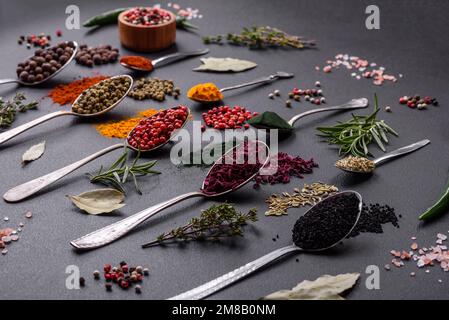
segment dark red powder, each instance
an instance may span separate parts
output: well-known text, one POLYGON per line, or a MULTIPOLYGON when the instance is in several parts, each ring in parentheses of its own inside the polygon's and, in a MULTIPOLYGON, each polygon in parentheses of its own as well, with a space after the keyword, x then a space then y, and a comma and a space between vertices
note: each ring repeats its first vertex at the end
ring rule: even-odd
POLYGON ((275 184, 282 183, 284 184, 289 183, 292 176, 295 176, 299 178, 303 178, 303 174, 308 174, 313 173, 313 168, 319 166, 313 159, 305 160, 298 156, 292 156, 286 153, 281 152, 277 154, 278 158, 278 165, 277 172, 272 175, 262 175, 258 174, 254 179, 255 181, 254 188, 259 188, 261 184, 275 184))
POLYGON ((214 165, 205 180, 202 191, 207 194, 217 194, 234 189, 250 178, 260 170, 264 163, 260 161, 259 156, 255 156, 254 157, 254 152, 258 155, 258 148, 265 147, 258 145, 259 146, 251 145, 249 147, 247 142, 241 147, 237 147, 230 152, 224 155, 221 162, 214 165))

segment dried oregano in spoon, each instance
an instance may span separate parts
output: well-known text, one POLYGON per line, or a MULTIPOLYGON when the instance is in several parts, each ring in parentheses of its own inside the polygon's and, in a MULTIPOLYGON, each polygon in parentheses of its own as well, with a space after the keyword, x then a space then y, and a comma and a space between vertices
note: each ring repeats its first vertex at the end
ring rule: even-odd
POLYGON ((208 240, 217 241, 223 238, 228 238, 236 236, 243 236, 243 231, 242 226, 246 225, 248 221, 257 222, 257 210, 253 207, 248 213, 244 214, 237 211, 234 206, 228 203, 214 205, 207 209, 202 211, 199 217, 192 218, 189 223, 183 226, 162 234, 155 240, 145 244, 141 247, 146 248, 167 242, 208 240))

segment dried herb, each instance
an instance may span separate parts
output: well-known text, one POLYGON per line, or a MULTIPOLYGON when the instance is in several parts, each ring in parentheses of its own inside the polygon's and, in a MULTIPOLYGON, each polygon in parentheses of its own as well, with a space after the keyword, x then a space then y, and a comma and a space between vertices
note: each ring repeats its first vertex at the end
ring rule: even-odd
POLYGON ((161 244, 166 242, 212 240, 217 241, 223 238, 227 238, 237 236, 243 236, 243 231, 242 226, 246 225, 248 221, 257 222, 257 210, 254 208, 245 214, 238 212, 233 205, 226 203, 214 205, 203 211, 199 217, 192 218, 189 223, 183 226, 162 234, 155 240, 145 244, 141 247, 146 248, 161 244))
POLYGON ((283 131, 290 131, 294 128, 285 120, 276 113, 270 111, 266 111, 261 114, 254 117, 248 120, 249 124, 256 128, 263 129, 277 129, 283 131))
POLYGON ((22 156, 22 162, 24 165, 41 157, 45 151, 45 141, 41 142, 41 143, 34 145, 27 150, 22 156))
POLYGON ((67 196, 72 202, 76 206, 80 209, 90 214, 96 215, 104 213, 108 213, 121 208, 126 205, 122 203, 124 201, 125 195, 121 192, 115 189, 96 189, 98 190, 89 191, 81 194, 77 196, 67 196))
POLYGON ((298 49, 309 48, 315 46, 315 41, 311 40, 305 40, 301 37, 287 34, 287 33, 279 29, 266 26, 255 26, 251 28, 244 28, 242 32, 239 34, 230 33, 225 36, 222 35, 202 37, 205 44, 213 44, 211 43, 220 44, 225 38, 228 43, 235 45, 243 45, 253 49, 256 49, 268 47, 290 47, 298 49))
POLYGON ((244 71, 255 68, 258 65, 255 63, 250 61, 231 58, 217 58, 209 57, 200 59, 203 64, 196 68, 192 70, 197 71, 206 71, 227 72, 239 72, 244 71))
POLYGON ((329 143, 340 146, 339 153, 341 155, 351 154, 357 157, 365 157, 370 155, 368 147, 370 143, 375 142, 382 151, 386 151, 384 143, 388 143, 387 135, 392 134, 398 137, 398 133, 383 121, 376 118, 379 111, 377 96, 375 94, 375 110, 370 116, 362 116, 352 115, 352 119, 346 122, 340 122, 336 125, 331 127, 319 127, 316 129, 322 133, 317 135, 326 138, 329 143))
POLYGON ((5 128, 10 127, 15 120, 17 112, 25 112, 33 109, 37 109, 38 103, 37 101, 33 101, 29 103, 23 103, 26 99, 25 95, 19 91, 11 100, 5 101, 0 97, 0 128, 5 128))
POLYGON ((359 278, 360 274, 358 273, 349 273, 347 274, 341 274, 336 276, 324 275, 313 281, 306 280, 298 284, 297 286, 290 290, 282 290, 265 296, 262 300, 344 300, 344 298, 340 295, 354 286, 359 278))
POLYGON ((111 186, 116 189, 124 193, 126 192, 124 186, 124 185, 128 180, 128 178, 132 177, 136 191, 140 194, 142 193, 137 184, 137 178, 143 176, 150 174, 159 174, 161 173, 152 169, 157 161, 151 161, 140 164, 137 163, 140 157, 140 149, 131 165, 127 165, 128 152, 128 148, 125 147, 125 151, 116 162, 111 165, 108 170, 103 172, 103 167, 100 168, 99 172, 95 175, 89 174, 91 183, 100 183, 111 186))

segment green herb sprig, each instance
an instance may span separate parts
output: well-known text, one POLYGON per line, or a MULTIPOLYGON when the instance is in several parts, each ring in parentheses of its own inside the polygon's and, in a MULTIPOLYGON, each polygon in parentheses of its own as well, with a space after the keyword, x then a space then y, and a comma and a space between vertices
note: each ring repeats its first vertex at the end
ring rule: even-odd
POLYGON ((315 41, 311 40, 305 40, 301 37, 287 34, 287 33, 279 29, 266 26, 255 26, 251 28, 244 28, 240 34, 230 33, 226 35, 207 36, 203 37, 203 42, 206 44, 221 44, 224 39, 229 43, 235 45, 243 45, 254 49, 258 49, 266 47, 292 47, 298 49, 309 48, 316 45, 315 41))
POLYGON ((160 174, 160 171, 151 170, 158 161, 151 161, 141 164, 137 164, 140 157, 140 149, 138 152, 134 160, 131 165, 127 165, 128 152, 128 148, 125 147, 124 153, 119 157, 117 161, 110 166, 108 170, 103 172, 103 167, 100 168, 99 172, 95 175, 89 174, 91 183, 100 183, 114 188, 124 193, 126 192, 124 186, 130 176, 132 177, 136 191, 140 194, 142 194, 137 182, 137 178, 143 176, 150 174, 160 174))
POLYGON ((226 203, 211 206, 210 208, 203 210, 199 217, 192 218, 189 223, 183 226, 162 234, 155 240, 142 245, 143 249, 164 243, 168 241, 174 242, 179 241, 193 241, 208 240, 217 241, 223 238, 227 238, 237 236, 243 236, 243 231, 242 226, 246 225, 248 221, 257 222, 257 208, 250 209, 248 213, 244 214, 237 211, 233 205, 226 203))
POLYGON ((398 137, 398 133, 382 120, 378 120, 377 116, 380 110, 378 104, 377 94, 375 96, 375 108, 373 113, 368 116, 364 116, 352 115, 352 119, 346 122, 340 122, 336 125, 331 127, 319 127, 316 129, 322 133, 317 135, 326 138, 329 143, 340 146, 339 153, 341 155, 350 154, 354 156, 364 157, 371 155, 368 148, 369 144, 374 141, 382 151, 387 152, 384 144, 389 142, 387 135, 392 134, 398 137))
POLYGON ((33 109, 37 109, 38 105, 38 101, 33 101, 29 103, 23 103, 26 99, 25 95, 19 91, 11 100, 5 101, 0 97, 0 128, 5 128, 10 127, 15 120, 17 112, 21 112, 22 113, 33 109))

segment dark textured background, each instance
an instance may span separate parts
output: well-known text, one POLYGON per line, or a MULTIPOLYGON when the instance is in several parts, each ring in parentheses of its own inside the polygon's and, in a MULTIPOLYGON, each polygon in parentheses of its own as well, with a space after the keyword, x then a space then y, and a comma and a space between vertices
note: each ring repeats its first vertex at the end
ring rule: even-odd
MULTIPOLYGON (((432 246, 437 232, 448 233, 449 214, 430 225, 420 225, 416 217, 437 198, 448 178, 449 143, 447 73, 448 30, 446 13, 449 8, 448 1, 375 1, 381 7, 381 31, 365 30, 365 11, 368 1, 236 1, 182 1, 182 5, 200 8, 204 18, 194 21, 200 28, 200 34, 224 33, 255 24, 268 24, 318 41, 318 49, 301 51, 287 50, 252 51, 232 46, 210 46, 211 56, 249 59, 260 64, 256 69, 235 75, 194 73, 190 70, 199 64, 199 59, 191 59, 156 70, 152 76, 173 79, 184 91, 198 82, 212 81, 223 87, 281 70, 294 72, 296 78, 277 82, 269 86, 229 93, 225 102, 230 105, 241 104, 255 111, 274 110, 287 117, 311 108, 309 103, 294 104, 292 110, 284 107, 285 94, 294 86, 311 87, 317 79, 321 82, 329 104, 338 104, 355 97, 372 97, 377 91, 382 105, 391 105, 394 113, 379 115, 400 132, 400 137, 391 139, 389 150, 426 138, 433 142, 425 149, 381 167, 370 179, 362 181, 351 179, 333 166, 338 154, 316 137, 314 128, 318 125, 329 125, 348 118, 349 114, 322 114, 301 121, 295 135, 281 143, 280 150, 317 160, 321 167, 303 180, 295 179, 289 185, 267 186, 256 192, 250 186, 227 198, 243 211, 253 206, 259 208, 260 220, 247 230, 245 237, 230 244, 191 244, 183 248, 173 247, 142 250, 140 244, 173 227, 182 224, 214 202, 197 199, 187 201, 165 211, 125 238, 101 249, 79 254, 72 250, 69 241, 171 197, 199 188, 205 172, 200 169, 174 167, 168 159, 168 147, 154 156, 163 175, 141 179, 144 196, 137 195, 131 188, 123 211, 107 216, 88 216, 78 211, 64 196, 95 188, 84 175, 112 162, 119 155, 116 151, 90 164, 31 199, 18 204, 10 204, 0 201, 0 216, 10 216, 10 224, 0 220, 0 228, 26 222, 20 241, 9 246, 9 254, 0 257, 0 299, 164 299, 199 285, 290 242, 290 231, 294 222, 306 209, 290 210, 288 216, 278 218, 266 217, 264 199, 273 192, 290 191, 306 182, 323 181, 359 191, 367 202, 380 202, 393 206, 402 217, 399 230, 388 225, 383 235, 363 235, 324 255, 301 255, 289 258, 213 296, 214 299, 255 299, 276 290, 290 288, 305 279, 311 280, 323 274, 361 272, 361 281, 348 297, 352 299, 448 299, 448 275, 435 266, 428 275, 411 263, 401 270, 384 271, 383 265, 390 261, 389 250, 408 248, 411 236, 416 235, 421 245, 432 246), (327 75, 315 72, 315 65, 320 65, 338 53, 347 53, 364 57, 386 67, 393 74, 404 73, 404 79, 378 87, 365 80, 355 81, 345 69, 327 75), (113 293, 106 293, 102 285, 91 280, 91 272, 107 262, 116 263, 122 260, 151 267, 151 277, 144 282, 142 296, 114 289, 113 293), (437 96, 442 106, 421 112, 398 106, 399 96, 415 94, 437 96), (65 287, 65 267, 72 264, 78 265, 88 280, 86 289, 69 291, 65 287), (364 287, 366 266, 373 264, 381 267, 381 290, 368 290, 364 287), (269 100, 267 94, 278 87, 283 93, 283 99, 269 100), (28 210, 34 211, 33 220, 26 220, 23 213, 28 210), (277 233, 281 237, 276 243, 271 240, 277 233), (409 276, 410 271, 417 271, 416 279, 409 276)), ((95 122, 65 117, 34 129, 0 147, 0 169, 1 193, 18 184, 52 171, 114 143, 98 134, 92 126, 95 122), (43 140, 47 140, 47 151, 41 159, 22 168, 20 162, 23 151, 43 140)), ((0 73, 2 78, 14 76, 16 64, 32 52, 15 43, 19 35, 44 32, 54 34, 55 29, 64 27, 65 7, 74 1, 0 1, 0 73)), ((9 85, 0 86, 0 96, 9 98, 18 90, 25 91, 29 97, 41 98, 56 84, 92 74, 92 70, 73 64, 44 87, 27 89, 9 85)), ((94 45, 106 42, 119 47, 116 26, 109 26, 92 32, 64 30, 63 39, 94 45)), ((107 9, 145 3, 144 1, 77 1, 83 20, 107 9)), ((110 120, 147 108, 175 105, 175 101, 170 98, 162 104, 153 101, 137 102, 128 98, 106 118, 110 120)), ((62 108, 45 98, 38 109, 18 117, 15 126, 62 108)), ((179 30, 176 50, 196 49, 203 46, 198 35, 179 30)), ((126 72, 117 64, 95 68, 102 74, 112 75, 126 72)), ((181 102, 192 106, 195 118, 199 119, 201 108, 182 97, 181 102)), ((374 153, 379 156, 382 152, 373 147, 374 153)))

